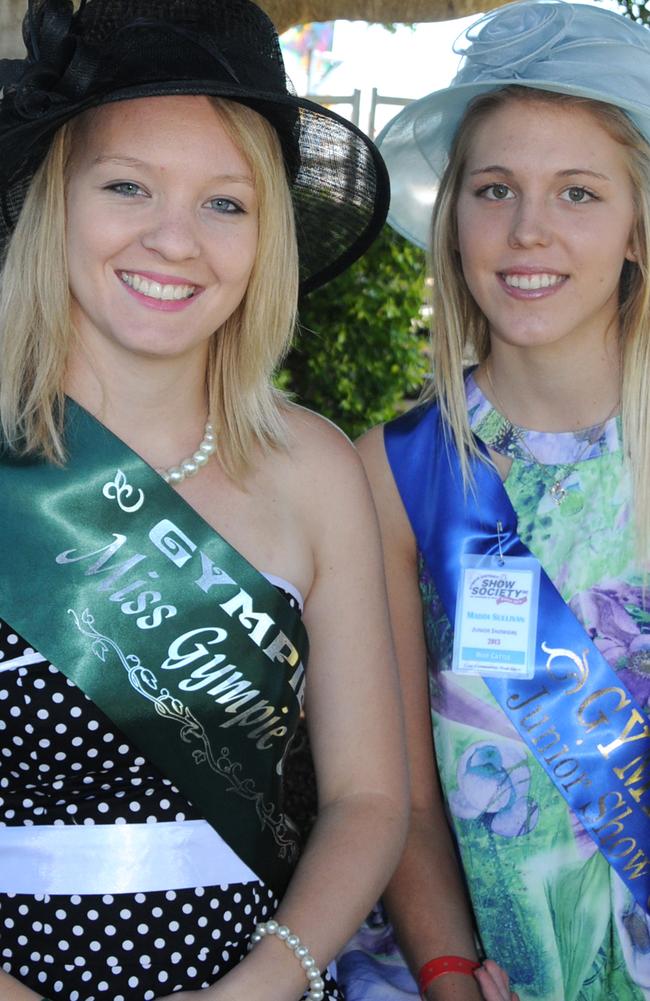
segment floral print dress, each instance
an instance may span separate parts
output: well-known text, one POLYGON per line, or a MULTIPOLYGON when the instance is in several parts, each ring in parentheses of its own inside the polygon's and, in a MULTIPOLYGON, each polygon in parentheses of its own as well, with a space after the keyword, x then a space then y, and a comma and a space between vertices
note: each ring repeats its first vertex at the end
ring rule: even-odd
MULTIPOLYGON (((421 561, 420 580, 428 654, 432 719, 438 767, 483 949, 507 970, 522 1001, 650 1001, 650 923, 578 822, 479 677, 462 677, 451 673, 453 633, 429 573, 421 561)), ((504 486, 518 516, 519 536, 538 559, 578 619, 645 712, 650 716, 650 582, 644 583, 637 560, 630 505, 631 483, 623 459, 618 418, 609 419, 595 442, 585 433, 542 433, 515 428, 495 410, 470 376, 466 385, 471 428, 487 444, 513 461, 504 486), (559 478, 568 495, 559 506, 550 496, 549 488, 559 478)), ((401 958, 391 929, 379 906, 346 950, 338 968, 349 1001, 396 1001, 417 996, 417 989, 401 958)))

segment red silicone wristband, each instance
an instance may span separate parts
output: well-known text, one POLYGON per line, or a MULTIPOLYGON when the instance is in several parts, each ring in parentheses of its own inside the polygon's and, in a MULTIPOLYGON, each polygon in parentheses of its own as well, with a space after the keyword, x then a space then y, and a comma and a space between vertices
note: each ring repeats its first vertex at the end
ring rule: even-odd
POLYGON ((435 958, 423 965, 418 974, 418 985, 421 995, 433 981, 442 975, 457 973, 470 975, 481 966, 479 962, 456 956, 450 955, 435 958))

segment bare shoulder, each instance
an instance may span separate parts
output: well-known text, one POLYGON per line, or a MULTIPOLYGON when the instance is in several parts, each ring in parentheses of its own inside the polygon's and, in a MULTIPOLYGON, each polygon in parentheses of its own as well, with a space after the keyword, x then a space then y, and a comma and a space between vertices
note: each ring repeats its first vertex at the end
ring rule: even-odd
POLYGON ((376 516, 367 476, 357 450, 347 436, 330 421, 307 409, 292 405, 286 411, 288 434, 288 451, 282 465, 284 482, 282 488, 290 497, 290 503, 298 520, 306 529, 315 550, 320 550, 326 541, 325 536, 332 540, 342 532, 354 526, 356 531, 365 533, 367 525, 376 524, 376 516))
POLYGON ((377 425, 364 434, 356 443, 357 448, 370 479, 379 481, 390 472, 385 449, 384 438, 384 425, 377 425))
POLYGON ((384 439, 384 425, 377 425, 364 434, 357 442, 357 448, 370 482, 373 494, 377 503, 386 506, 401 505, 395 483, 386 453, 384 439))
POLYGON ((395 547, 407 553, 410 559, 415 551, 415 542, 410 524, 389 463, 385 447, 384 425, 379 425, 372 428, 359 439, 357 447, 369 481, 381 528, 385 549, 395 547))
POLYGON ((283 408, 283 416, 289 429, 290 441, 290 447, 301 446, 313 447, 320 441, 331 446, 344 448, 351 445, 350 439, 334 422, 314 411, 295 403, 287 402, 283 408))
POLYGON ((346 434, 328 419, 306 408, 293 404, 288 404, 285 414, 288 432, 289 459, 296 469, 303 472, 307 471, 318 481, 332 477, 363 477, 363 471, 358 452, 346 434))

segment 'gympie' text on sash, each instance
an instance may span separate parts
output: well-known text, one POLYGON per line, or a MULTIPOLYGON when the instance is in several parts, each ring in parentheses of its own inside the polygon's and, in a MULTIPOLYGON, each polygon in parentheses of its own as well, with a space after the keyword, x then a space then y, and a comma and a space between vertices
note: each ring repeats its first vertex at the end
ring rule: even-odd
POLYGON ((38 651, 72 680, 177 787, 183 792, 249 867, 279 895, 288 883, 297 851, 295 832, 280 809, 281 765, 299 715, 308 645, 303 623, 282 595, 128 447, 71 400, 66 407, 66 437, 69 459, 64 467, 0 456, 0 615, 38 651))
MULTIPOLYGON (((625 882, 644 911, 650 911, 650 726, 643 712, 572 613, 542 568, 536 643, 535 675, 531 680, 485 677, 484 682, 606 859, 625 882)), ((450 622, 454 623, 462 553, 531 557, 529 552, 517 535, 517 518, 496 470, 477 459, 471 462, 476 491, 464 491, 458 456, 453 443, 445 435, 438 408, 433 404, 412 411, 387 425, 384 438, 389 463, 426 565, 431 574, 450 622)))

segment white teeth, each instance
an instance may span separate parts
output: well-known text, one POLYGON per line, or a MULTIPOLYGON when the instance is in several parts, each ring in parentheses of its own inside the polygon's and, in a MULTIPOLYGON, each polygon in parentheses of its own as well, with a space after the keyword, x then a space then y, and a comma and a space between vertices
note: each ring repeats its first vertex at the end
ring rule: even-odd
POLYGON ((196 287, 192 285, 184 285, 162 284, 158 282, 149 280, 137 274, 128 272, 119 272, 119 276, 124 283, 145 296, 160 300, 177 300, 188 299, 194 295, 196 287))
POLYGON ((565 276, 554 274, 543 273, 541 274, 526 275, 520 274, 507 274, 503 276, 506 284, 511 287, 520 289, 525 291, 556 286, 565 280, 565 276))

